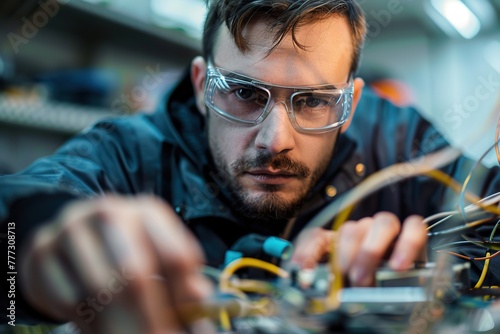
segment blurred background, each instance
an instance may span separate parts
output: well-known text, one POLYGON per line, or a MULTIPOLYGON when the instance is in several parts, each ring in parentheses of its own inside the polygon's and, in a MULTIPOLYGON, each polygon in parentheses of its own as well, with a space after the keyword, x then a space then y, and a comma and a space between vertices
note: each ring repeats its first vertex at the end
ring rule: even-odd
MULTIPOLYGON (((200 51, 200 38, 205 8, 202 0, 3 0, 0 4, 0 174, 18 171, 37 158, 51 153, 69 137, 103 117, 134 114, 139 111, 152 112, 165 91, 200 51)), ((493 144, 498 115, 500 108, 496 107, 500 94, 500 0, 358 0, 365 10, 369 27, 366 46, 359 75, 380 94, 401 105, 413 105, 441 131, 451 143, 465 149, 475 159, 493 144)), ((497 163, 492 154, 487 163, 497 163)))

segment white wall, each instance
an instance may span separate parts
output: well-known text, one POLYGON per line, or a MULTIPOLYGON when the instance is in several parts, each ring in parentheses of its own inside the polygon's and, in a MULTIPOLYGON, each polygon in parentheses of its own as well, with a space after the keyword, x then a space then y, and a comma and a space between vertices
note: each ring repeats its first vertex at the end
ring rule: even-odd
MULTIPOLYGON (((381 35, 370 41, 365 50, 361 73, 381 72, 389 77, 402 80, 410 86, 416 98, 415 103, 418 108, 445 136, 453 144, 463 148, 472 158, 479 158, 493 143, 497 120, 500 110, 494 111, 497 100, 500 96, 500 32, 496 31, 469 41, 440 38, 431 38, 423 31, 395 31, 388 28, 381 35)), ((496 157, 489 155, 487 164, 496 163, 496 157)))

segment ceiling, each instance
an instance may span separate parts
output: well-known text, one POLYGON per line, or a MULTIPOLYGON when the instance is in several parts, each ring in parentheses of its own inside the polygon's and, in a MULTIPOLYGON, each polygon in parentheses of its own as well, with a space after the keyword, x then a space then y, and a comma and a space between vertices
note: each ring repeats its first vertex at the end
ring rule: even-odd
MULTIPOLYGON (((439 26, 431 19, 426 10, 430 5, 430 0, 357 0, 365 11, 368 22, 372 29, 376 29, 381 13, 390 13, 388 24, 383 27, 391 29, 383 29, 383 32, 388 32, 412 30, 417 29, 438 38, 447 36, 439 26)), ((0 19, 11 18, 9 19, 18 18, 29 14, 37 7, 38 0, 2 0, 0 3, 0 19)), ((494 15, 498 18, 495 24, 488 27, 482 33, 494 30, 500 31, 500 0, 461 0, 473 4, 486 2, 493 5, 494 15)), ((178 4, 177 0, 159 0, 174 3, 178 4)), ((152 0, 143 0, 145 3, 152 0)))
MULTIPOLYGON (((381 22, 378 14, 387 13, 391 13, 387 22, 386 27, 390 26, 392 31, 399 29, 409 30, 418 29, 422 29, 427 33, 436 37, 444 37, 448 36, 443 31, 430 17, 426 8, 430 7, 430 0, 357 0, 365 11, 368 23, 376 26, 381 22)), ((494 11, 494 15, 500 19, 500 0, 462 0, 465 1, 480 3, 485 2, 491 4, 494 11)), ((494 30, 500 31, 500 24, 497 18, 496 23, 486 28, 482 33, 494 30)), ((376 27, 371 28, 376 29, 376 27)))

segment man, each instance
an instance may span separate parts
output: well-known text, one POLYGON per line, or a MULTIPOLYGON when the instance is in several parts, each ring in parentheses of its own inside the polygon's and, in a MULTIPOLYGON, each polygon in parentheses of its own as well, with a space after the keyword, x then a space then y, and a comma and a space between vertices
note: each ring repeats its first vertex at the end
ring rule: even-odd
MULTIPOLYGON (((203 35, 203 56, 193 60, 190 72, 170 93, 157 114, 102 122, 69 142, 53 156, 38 161, 22 173, 0 179, 0 219, 16 223, 18 247, 24 248, 18 261, 20 286, 19 310, 26 319, 52 321, 76 321, 85 333, 150 333, 177 331, 193 325, 184 323, 181 310, 210 296, 211 288, 198 269, 204 264, 221 268, 225 253, 236 241, 250 233, 294 239, 312 217, 327 204, 379 169, 447 145, 439 135, 411 109, 399 110, 369 94, 362 99, 363 81, 355 77, 366 26, 361 10, 353 0, 246 0, 211 1, 203 35), (353 119, 356 108, 362 113, 353 119)), ((370 286, 376 269, 385 258, 393 270, 405 270, 419 259, 427 241, 422 218, 411 214, 429 215, 443 209, 446 189, 427 179, 420 178, 389 187, 360 204, 351 218, 339 231, 339 254, 342 270, 351 285, 370 286)), ((303 267, 313 267, 329 250, 332 232, 316 229, 304 231, 298 239, 292 261, 303 267)), ((497 184, 492 170, 477 183, 481 194, 492 192, 497 184)), ((461 180, 468 171, 463 158, 445 169, 461 180)))

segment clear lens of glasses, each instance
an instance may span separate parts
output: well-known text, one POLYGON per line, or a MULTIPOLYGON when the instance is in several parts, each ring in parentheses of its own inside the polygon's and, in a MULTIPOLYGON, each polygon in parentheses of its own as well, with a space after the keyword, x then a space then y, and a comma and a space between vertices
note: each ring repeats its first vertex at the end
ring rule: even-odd
POLYGON ((217 68, 209 68, 205 93, 206 102, 209 107, 228 120, 243 124, 256 125, 263 121, 276 101, 273 96, 285 96, 291 122, 297 130, 307 132, 324 132, 333 130, 344 124, 350 114, 352 97, 352 83, 343 84, 344 88, 325 89, 325 85, 311 88, 285 87, 263 83, 236 73, 217 68))

